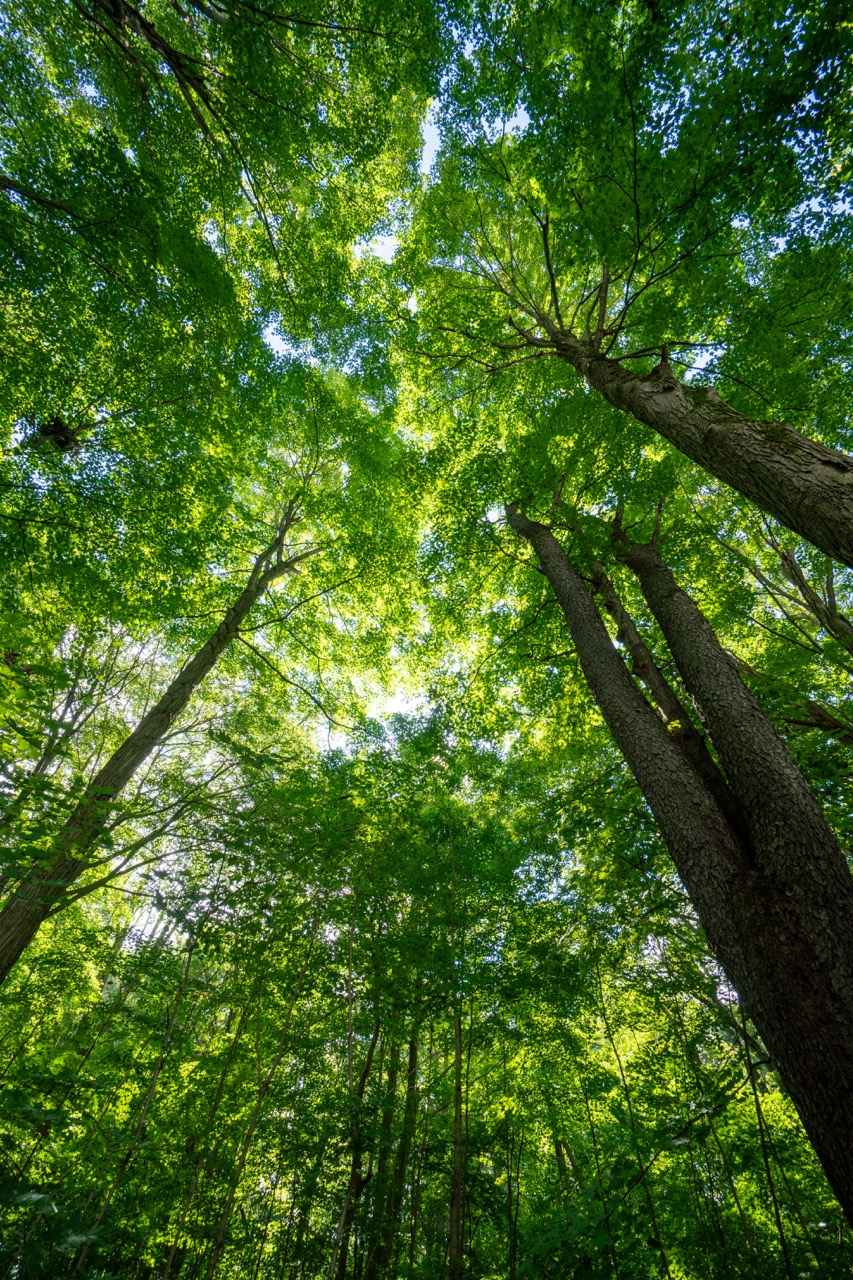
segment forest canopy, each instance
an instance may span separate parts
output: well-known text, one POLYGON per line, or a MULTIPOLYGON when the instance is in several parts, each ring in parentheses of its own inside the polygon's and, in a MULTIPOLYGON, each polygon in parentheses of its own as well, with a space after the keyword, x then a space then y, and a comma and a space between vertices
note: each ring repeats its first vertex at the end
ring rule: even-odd
POLYGON ((674 0, 349 0, 287 5, 278 0, 4 0, 0 7, 0 368, 3 380, 0 503, 0 1278, 335 1280, 705 1280, 848 1276, 853 1265, 853 336, 853 23, 840 1, 674 0))

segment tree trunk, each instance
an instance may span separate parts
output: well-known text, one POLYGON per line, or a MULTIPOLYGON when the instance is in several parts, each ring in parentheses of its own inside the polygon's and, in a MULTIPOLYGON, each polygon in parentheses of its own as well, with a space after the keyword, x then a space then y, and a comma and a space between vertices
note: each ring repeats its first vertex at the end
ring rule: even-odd
POLYGON ((696 700, 741 811, 753 851, 753 866, 738 883, 736 907, 742 925, 750 983, 737 987, 782 1076, 832 1184, 848 1215, 853 1213, 853 881, 845 859, 815 797, 781 739, 741 679, 733 660, 722 648, 712 628, 653 547, 627 543, 620 555, 634 571, 686 684, 696 700))
POLYGON ((213 1244, 205 1274, 205 1280, 211 1280, 218 1265, 226 1240, 226 1236, 236 1197, 251 1149, 256 1128, 263 1111, 265 1100, 290 1042, 290 1027, 294 1011, 312 956, 320 921, 318 916, 314 923, 305 958, 296 979, 277 1044, 276 1051, 266 1072, 260 1081, 255 1101, 244 1136, 236 1152, 224 1204, 218 1218, 213 1244))
POLYGON ((639 691, 610 640, 589 592, 550 530, 509 507, 506 515, 513 530, 531 543, 563 609, 587 683, 617 743, 651 807, 713 949, 769 1049, 845 1213, 853 1218, 853 884, 846 863, 811 791, 692 600, 680 589, 654 549, 626 544, 620 555, 636 573, 691 694, 697 701, 741 815, 746 841, 733 829, 708 786, 639 691))
MULTIPOLYGON (((418 1095, 418 1052, 417 1025, 412 1030, 408 1048, 407 1079, 403 1118, 389 1191, 378 1245, 372 1262, 374 1275, 378 1277, 386 1273, 390 1265, 405 1191, 405 1182, 414 1135, 418 1095)), ((370 1273, 370 1262, 365 1276, 370 1273)))
POLYGON ((461 1280, 463 1274, 464 1166, 465 1153, 464 1149, 462 1103, 463 1090, 462 1083, 462 1015, 458 1012, 454 1019, 454 1101, 453 1124, 453 1155, 449 1229, 449 1280, 461 1280))
POLYGON ((393 1191, 390 1182, 390 1165, 392 1157, 392 1126, 395 1106, 400 1060, 400 1045, 395 1039, 390 1046, 387 1080, 382 1093, 381 1120, 376 1176, 374 1183, 374 1199, 372 1219, 367 1236, 367 1256, 364 1273, 364 1280, 375 1280, 381 1273, 384 1241, 386 1236, 386 1224, 390 1210, 389 1201, 393 1191))
POLYGON ((721 962, 733 969, 738 947, 727 943, 731 920, 730 900, 733 882, 746 869, 744 852, 702 779, 690 766, 677 742, 637 687, 612 642, 590 593, 550 529, 525 517, 513 506, 506 511, 512 530, 530 542, 564 612, 586 682, 614 738, 645 795, 710 937, 719 945, 721 962))
MULTIPOLYGON (((349 1237, 357 1206, 372 1174, 362 1175, 365 1138, 362 1118, 357 1112, 353 1120, 351 1135, 351 1156, 350 1175, 334 1238, 326 1280, 344 1280, 346 1271, 349 1237)), ((365 1063, 358 1081, 355 1097, 357 1107, 362 1103, 380 1032, 380 1023, 377 1017, 367 1052, 365 1063)))
POLYGON ((846 564, 853 565, 853 457, 809 439, 784 422, 752 420, 725 403, 714 390, 677 383, 665 360, 652 375, 637 375, 595 351, 593 344, 562 331, 543 317, 550 339, 536 344, 553 349, 613 406, 628 413, 674 445, 678 450, 824 552, 846 564))
POLYGON ((285 559, 283 553, 284 539, 297 518, 295 502, 288 505, 274 540, 257 559, 246 586, 207 641, 184 666, 159 699, 90 782, 83 795, 56 837, 54 855, 45 863, 39 863, 8 899, 0 914, 0 984, 4 981, 49 914, 62 904, 69 888, 88 866, 87 857, 103 830, 112 801, 117 797, 188 704, 193 693, 237 635, 249 612, 268 585, 293 568, 309 552, 285 559))

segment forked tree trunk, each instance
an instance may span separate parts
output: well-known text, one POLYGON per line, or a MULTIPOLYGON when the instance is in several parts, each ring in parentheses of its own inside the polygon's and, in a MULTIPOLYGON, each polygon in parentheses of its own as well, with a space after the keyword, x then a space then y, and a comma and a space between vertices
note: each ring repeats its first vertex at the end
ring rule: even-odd
POLYGON ((740 814, 740 831, 734 830, 704 778, 636 686, 609 637, 591 595, 552 532, 511 507, 506 511, 511 528, 532 545, 565 615, 586 681, 608 726, 651 807, 712 948, 765 1041, 834 1190, 849 1217, 853 1218, 853 879, 814 795, 697 607, 679 587, 654 548, 625 544, 620 555, 636 573, 690 693, 697 701, 740 814))
POLYGON ((633 374, 618 361, 596 353, 593 344, 561 330, 543 316, 542 323, 549 332, 548 340, 529 339, 556 352, 611 404, 645 424, 695 462, 832 557, 853 566, 853 457, 807 438, 785 422, 752 420, 725 403, 715 391, 678 383, 664 361, 655 375, 633 374))
POLYGON ((654 547, 630 544, 620 553, 638 579, 684 681, 696 701, 747 826, 753 856, 750 875, 738 881, 736 907, 743 931, 745 960, 751 975, 751 990, 743 990, 746 1009, 759 1030, 793 1098, 811 1140, 847 1213, 853 1215, 853 882, 848 865, 810 787, 695 603, 679 586, 654 547))
POLYGON ((213 633, 168 686, 166 691, 94 777, 56 837, 53 856, 34 867, 28 876, 19 883, 0 912, 0 983, 5 979, 48 915, 61 905, 69 889, 88 866, 87 857, 104 829, 111 805, 187 706, 190 698, 237 635, 246 616, 267 587, 312 552, 285 558, 283 552, 284 538, 296 519, 296 503, 289 503, 274 540, 257 559, 246 586, 213 633))

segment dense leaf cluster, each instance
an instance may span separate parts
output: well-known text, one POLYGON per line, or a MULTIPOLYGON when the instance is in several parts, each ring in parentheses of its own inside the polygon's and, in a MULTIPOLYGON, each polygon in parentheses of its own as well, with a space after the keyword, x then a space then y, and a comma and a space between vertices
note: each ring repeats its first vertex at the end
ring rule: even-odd
POLYGON ((825 510, 847 528, 851 385, 850 22, 842 4, 497 2, 286 5, 277 0, 77 0, 59 7, 7 0, 0 14, 0 176, 2 448, 0 459, 0 879, 0 1276, 329 1280, 844 1276, 852 1260, 838 1182, 753 1019, 717 959, 666 848, 654 810, 614 743, 548 576, 505 517, 520 508, 556 536, 601 611, 636 686, 679 741, 687 728, 655 701, 641 649, 704 741, 709 721, 623 553, 627 542, 653 543, 702 612, 846 849, 851 848, 853 578, 826 553, 825 510))

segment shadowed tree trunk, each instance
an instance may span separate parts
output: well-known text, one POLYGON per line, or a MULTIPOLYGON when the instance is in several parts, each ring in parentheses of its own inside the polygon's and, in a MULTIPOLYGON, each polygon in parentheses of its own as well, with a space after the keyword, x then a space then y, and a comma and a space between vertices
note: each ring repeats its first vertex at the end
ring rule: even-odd
POLYGON ((383 1262, 383 1243, 386 1237, 388 1216, 391 1211, 392 1183, 390 1167, 393 1153, 392 1133, 400 1060, 400 1045, 395 1039, 390 1046, 387 1080, 382 1093, 381 1120, 376 1175, 374 1183, 374 1199, 372 1219, 367 1235, 367 1256, 364 1273, 364 1280, 374 1280, 381 1274, 383 1262))
MULTIPOLYGON (((334 1238, 327 1275, 328 1280, 344 1280, 346 1272, 350 1232, 358 1203, 372 1175, 370 1171, 365 1175, 362 1171, 366 1137, 361 1115, 356 1110, 351 1129, 351 1152, 350 1175, 334 1238)), ((363 1102, 365 1090, 373 1061, 380 1031, 380 1021, 376 1019, 363 1068, 355 1092, 355 1104, 359 1109, 363 1102)))
POLYGON ((586 681, 608 726, 651 807, 713 949, 769 1049, 834 1190, 849 1217, 853 1215, 853 877, 810 788, 696 605, 678 585, 654 547, 622 542, 619 556, 635 573, 692 697, 697 703, 741 819, 735 830, 703 773, 640 692, 611 641, 591 594, 550 529, 526 518, 512 505, 506 512, 512 529, 531 544, 564 612, 586 681))
POLYGON ((462 1079, 462 1015, 457 1011, 454 1021, 454 1093, 452 1174, 449 1228, 449 1280, 460 1280, 464 1273, 463 1254, 464 1189, 464 1164, 465 1156, 463 1130, 462 1099, 463 1094, 462 1079))
POLYGON ((265 589, 315 550, 284 557, 284 540, 297 519, 297 505, 295 500, 286 507, 273 542, 258 556, 245 588, 201 649, 188 661, 156 703, 93 778, 57 836, 52 857, 36 866, 14 889, 0 913, 0 983, 5 979, 46 918, 62 905, 70 887, 90 864, 86 858, 103 830, 112 803, 163 738, 190 701, 192 695, 239 632, 242 623, 265 589))
POLYGON ((388 1188, 376 1241, 365 1269, 365 1280, 385 1275, 390 1267, 405 1191, 406 1179, 414 1134, 418 1096, 417 1076, 418 1070, 418 1053, 417 1026, 414 1026, 408 1048, 408 1055, 404 1109, 392 1174, 388 1188))

